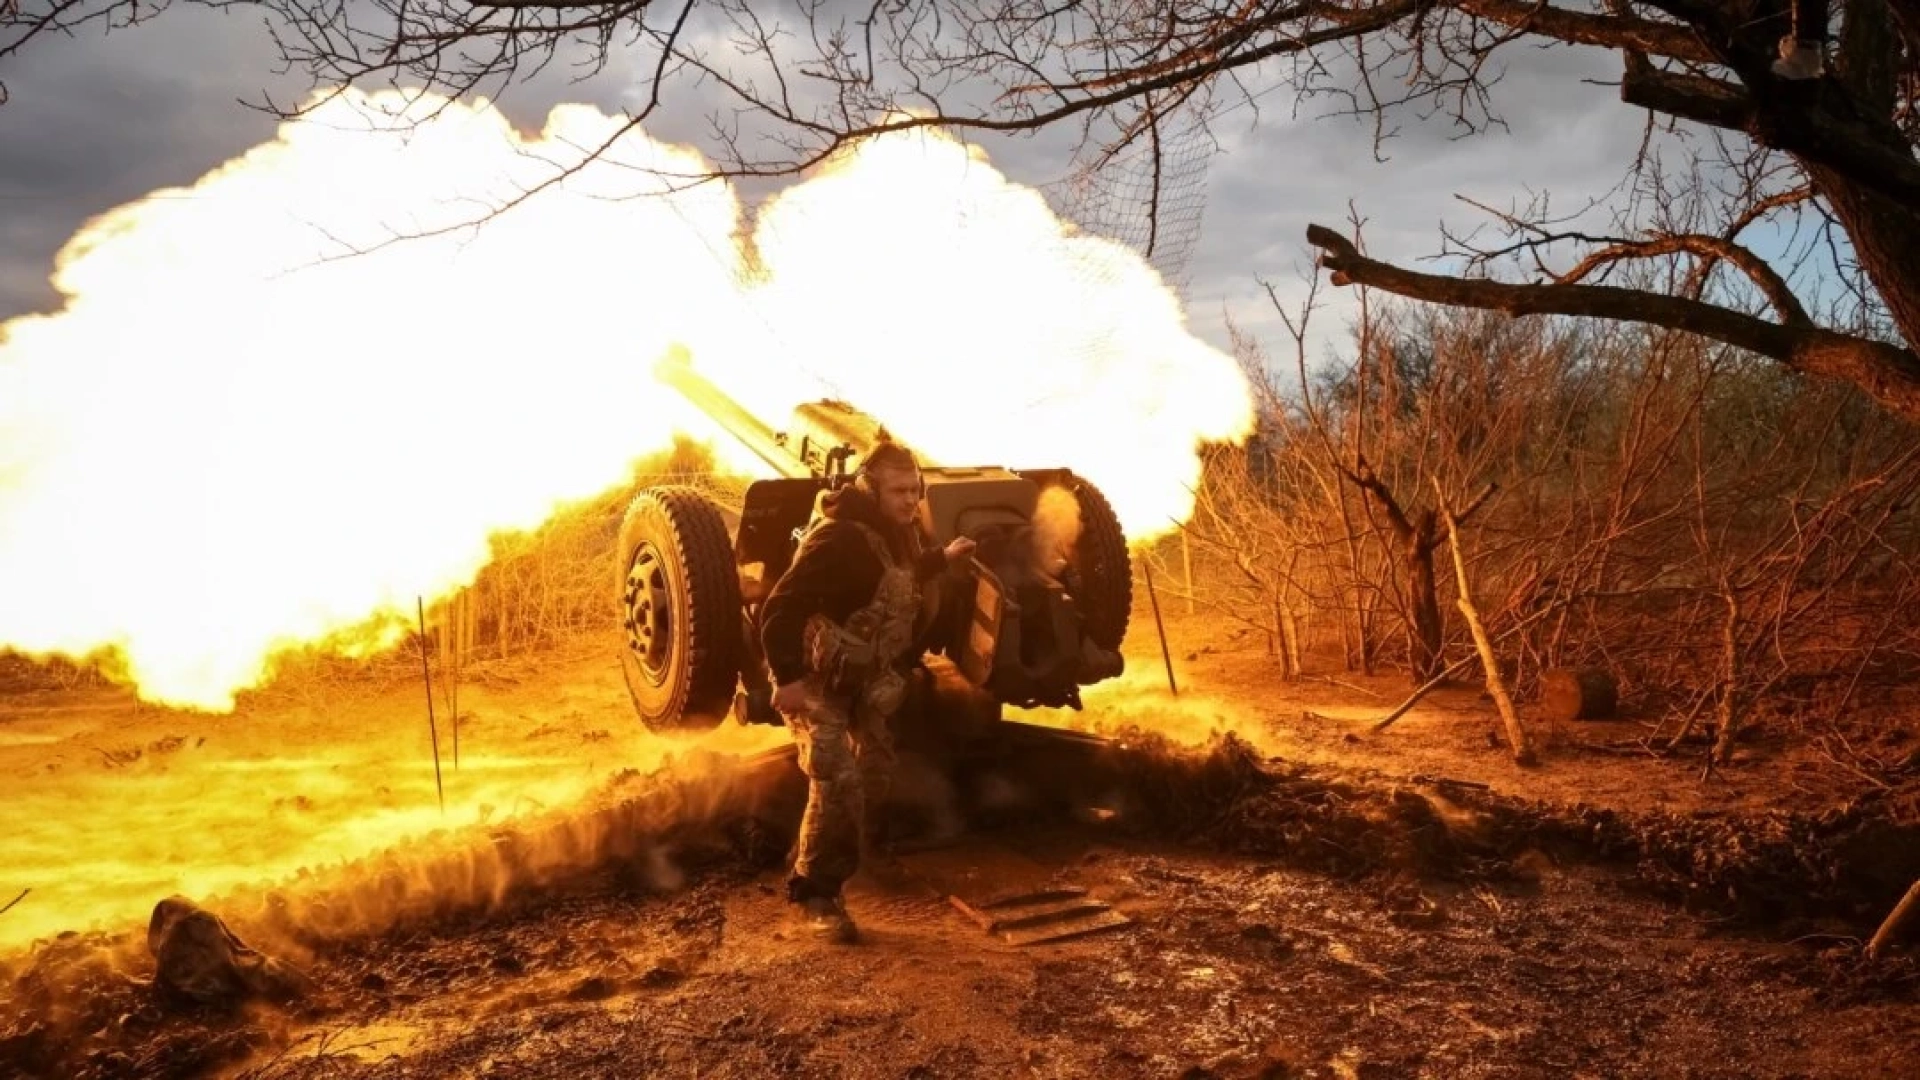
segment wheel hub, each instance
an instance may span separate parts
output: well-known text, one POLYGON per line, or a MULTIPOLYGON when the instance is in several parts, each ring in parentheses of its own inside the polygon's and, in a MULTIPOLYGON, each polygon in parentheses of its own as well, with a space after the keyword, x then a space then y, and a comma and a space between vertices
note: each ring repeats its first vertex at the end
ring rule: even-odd
POLYGON ((637 661, 644 676, 654 685, 662 685, 667 675, 673 648, 672 606, 664 558, 652 543, 643 541, 635 549, 627 574, 624 601, 628 648, 637 661))

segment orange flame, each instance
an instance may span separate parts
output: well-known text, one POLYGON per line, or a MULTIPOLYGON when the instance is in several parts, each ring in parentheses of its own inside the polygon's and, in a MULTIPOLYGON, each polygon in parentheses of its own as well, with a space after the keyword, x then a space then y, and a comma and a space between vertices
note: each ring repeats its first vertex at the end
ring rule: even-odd
MULTIPOLYGON (((740 251, 742 212, 734 192, 716 183, 666 195, 651 171, 698 172, 698 154, 633 135, 550 191, 476 230, 456 227, 600 145, 624 122, 579 105, 556 108, 538 136, 520 136, 492 106, 349 92, 188 188, 161 191, 92 221, 61 252, 54 283, 68 299, 63 311, 0 325, 0 648, 82 657, 113 649, 145 699, 225 711, 238 690, 262 684, 277 650, 323 640, 468 584, 486 561, 490 533, 536 526, 562 504, 621 484, 637 457, 666 446, 676 430, 712 438, 712 426, 651 377, 653 359, 676 347, 776 425, 793 404, 826 392, 868 409, 934 458, 958 464, 1067 465, 1102 485, 1136 538, 1167 529, 1188 513, 1201 442, 1243 437, 1251 421, 1248 393, 1233 362, 1188 333, 1177 301, 1136 255, 1055 220, 1041 199, 951 140, 925 133, 870 143, 770 202, 751 233, 753 261, 740 251)), ((377 636, 336 642, 347 651, 387 644, 377 636)), ((721 439, 726 461, 752 468, 721 439)))

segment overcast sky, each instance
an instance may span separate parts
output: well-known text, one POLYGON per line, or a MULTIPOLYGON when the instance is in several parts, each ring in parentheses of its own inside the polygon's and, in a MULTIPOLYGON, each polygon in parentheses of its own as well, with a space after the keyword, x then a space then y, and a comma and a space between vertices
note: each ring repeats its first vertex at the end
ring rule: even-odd
MULTIPOLYGON (((1260 277, 1297 296, 1305 263, 1304 230, 1310 222, 1341 226, 1351 201, 1365 218, 1374 254, 1407 261, 1435 253, 1442 220, 1461 228, 1482 219, 1456 195, 1502 206, 1546 189, 1567 207, 1614 185, 1640 137, 1641 116, 1619 103, 1614 88, 1579 81, 1614 78, 1613 60, 1590 50, 1518 48, 1503 52, 1507 73, 1495 102, 1509 129, 1460 140, 1444 122, 1401 118, 1384 163, 1374 161, 1371 125, 1347 119, 1295 118, 1285 89, 1216 120, 1221 149, 1207 160, 1205 214, 1188 262, 1184 292, 1194 330, 1224 348, 1227 313, 1284 357, 1291 351, 1259 285, 1260 277)), ((89 217, 158 188, 185 184, 273 134, 274 121, 240 103, 271 89, 285 97, 305 84, 273 75, 276 53, 256 15, 180 7, 135 30, 40 42, 0 68, 11 97, 0 114, 0 318, 57 308, 59 300, 47 281, 56 251, 89 217)), ((547 106, 564 98, 616 109, 633 90, 634 72, 617 64, 589 83, 520 89, 504 103, 522 125, 535 126, 547 106)), ((1063 139, 1045 137, 987 144, 996 164, 1014 178, 1038 186, 1056 183, 1072 168, 1063 139)), ((649 127, 657 137, 698 141, 709 104, 689 100, 649 127)), ((1339 345, 1347 297, 1331 289, 1315 351, 1339 345)))

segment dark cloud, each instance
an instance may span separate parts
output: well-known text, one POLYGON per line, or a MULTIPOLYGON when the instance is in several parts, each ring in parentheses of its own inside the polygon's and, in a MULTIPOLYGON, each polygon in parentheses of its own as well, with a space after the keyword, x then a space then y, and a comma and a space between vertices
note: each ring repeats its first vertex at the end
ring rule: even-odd
POLYGON ((39 40, 1 72, 11 96, 0 112, 0 200, 0 318, 54 307, 58 301, 48 280, 56 252, 85 220, 158 188, 189 183, 212 167, 270 136, 272 119, 239 103, 271 85, 271 45, 258 20, 197 8, 178 8, 133 31, 39 40))
MULTIPOLYGON (((1223 311, 1275 351, 1293 346, 1257 277, 1269 278, 1290 310, 1304 299, 1312 258, 1304 233, 1312 222, 1346 230, 1349 206, 1363 218, 1370 252, 1379 257, 1411 264, 1441 251, 1443 225, 1461 233, 1490 220, 1463 198, 1503 209, 1549 191, 1555 207, 1571 212, 1605 196, 1620 182, 1640 142, 1642 114, 1621 104, 1606 80, 1617 77, 1617 60, 1600 50, 1537 47, 1523 42, 1502 49, 1491 109, 1504 122, 1469 134, 1442 115, 1422 117, 1410 108, 1395 110, 1381 125, 1389 136, 1376 147, 1373 118, 1332 115, 1333 102, 1305 103, 1297 112, 1284 88, 1219 118, 1214 125, 1223 150, 1211 163, 1210 201, 1186 297, 1197 321, 1217 323, 1223 311)), ((1346 338, 1345 322, 1357 312, 1352 293, 1323 283, 1311 350, 1314 357, 1346 338)))

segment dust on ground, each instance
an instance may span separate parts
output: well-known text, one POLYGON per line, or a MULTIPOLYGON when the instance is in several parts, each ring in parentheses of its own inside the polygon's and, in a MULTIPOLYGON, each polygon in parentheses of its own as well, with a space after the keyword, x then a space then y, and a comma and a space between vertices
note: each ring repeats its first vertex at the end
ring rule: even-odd
MULTIPOLYGON (((62 1076, 1237 1076, 1364 1077, 1901 1076, 1920 1030, 1920 970, 1907 958, 1870 966, 1858 959, 1858 921, 1765 924, 1649 895, 1646 850, 1608 867, 1545 853, 1608 813, 1631 843, 1640 818, 1739 831, 1748 818, 1858 814, 1861 790, 1831 758, 1761 741, 1705 779, 1692 764, 1582 747, 1623 738, 1632 720, 1557 732, 1539 769, 1519 770, 1489 738, 1494 715, 1473 689, 1443 690, 1380 736, 1364 729, 1405 694, 1404 677, 1346 674, 1281 684, 1257 643, 1178 617, 1169 628, 1181 697, 1168 696, 1150 623, 1136 622, 1128 680, 1093 696, 1079 723, 1121 731, 1145 725, 1192 744, 1229 729, 1269 756, 1260 797, 1306 791, 1312 799, 1277 813, 1237 794, 1169 833, 1053 823, 965 840, 1017 847, 1113 903, 1137 925, 1101 937, 1023 949, 992 940, 933 895, 862 879, 852 898, 868 940, 841 951, 796 933, 765 852, 709 850, 664 879, 625 862, 591 865, 563 886, 331 941, 302 957, 317 989, 297 1006, 225 1013, 161 1008, 141 986, 140 951, 124 937, 167 892, 241 893, 316 863, 416 841, 436 829, 494 824, 516 786, 563 774, 574 793, 681 749, 640 733, 604 644, 523 660, 462 691, 464 768, 446 772, 450 815, 437 815, 420 685, 401 679, 271 691, 219 720, 141 708, 116 695, 33 695, 0 703, 0 766, 72 846, 17 842, 0 864, 1 890, 24 868, 35 891, 0 924, 48 901, 87 911, 103 932, 43 948, 120 958, 98 971, 99 1028, 64 1050, 62 1076), (1427 830, 1448 804, 1503 825, 1492 838, 1431 868, 1339 856, 1321 845, 1427 830), (482 797, 466 763, 491 755, 526 764, 482 797), (58 893, 62 866, 82 867, 110 893, 58 893), (127 845, 128 823, 184 817, 127 845), (196 796, 195 786, 229 773, 244 777, 196 796)), ((0 1010, 0 1058, 23 1047, 39 1018, 0 1010)), ((18 954, 0 964, 11 980, 32 968, 18 954)), ((1911 792, 1869 789, 1880 810, 1911 792)), ((1684 871, 1693 848, 1676 848, 1666 875, 1684 871)))
POLYGON ((179 1070, 180 1052, 140 1058, 140 1046, 97 1063, 98 1075, 219 1075, 273 1078, 692 1076, 972 1077, 1892 1077, 1905 1075, 1920 1022, 1911 992, 1862 982, 1856 970, 1807 945, 1718 937, 1696 920, 1628 899, 1587 872, 1550 870, 1527 886, 1424 887, 1393 881, 1358 885, 1262 862, 1093 838, 1079 830, 1031 833, 1012 842, 1121 906, 1137 925, 1108 935, 1026 949, 991 940, 935 897, 862 880, 851 893, 866 939, 850 949, 814 941, 792 923, 774 871, 722 870, 668 896, 637 894, 616 881, 512 915, 392 934, 342 950, 316 972, 322 986, 303 1014, 268 1025, 212 1018, 190 1046, 205 1059, 179 1070))
MULTIPOLYGON (((0 922, 0 956, 59 932, 143 925, 154 903, 176 891, 204 899, 278 881, 442 833, 500 824, 571 805, 624 770, 649 770, 691 747, 652 736, 635 721, 614 655, 604 640, 582 640, 556 651, 470 666, 459 692, 459 723, 445 710, 443 684, 436 687, 437 713, 431 725, 418 666, 401 663, 339 677, 292 680, 243 695, 234 714, 212 715, 141 705, 128 691, 83 689, 0 694, 0 781, 6 789, 0 844, 0 903, 31 890, 0 922), (441 749, 437 776, 431 732, 436 728, 441 749)), ((773 730, 728 728, 701 744, 719 752, 746 752, 780 741, 773 730)))

